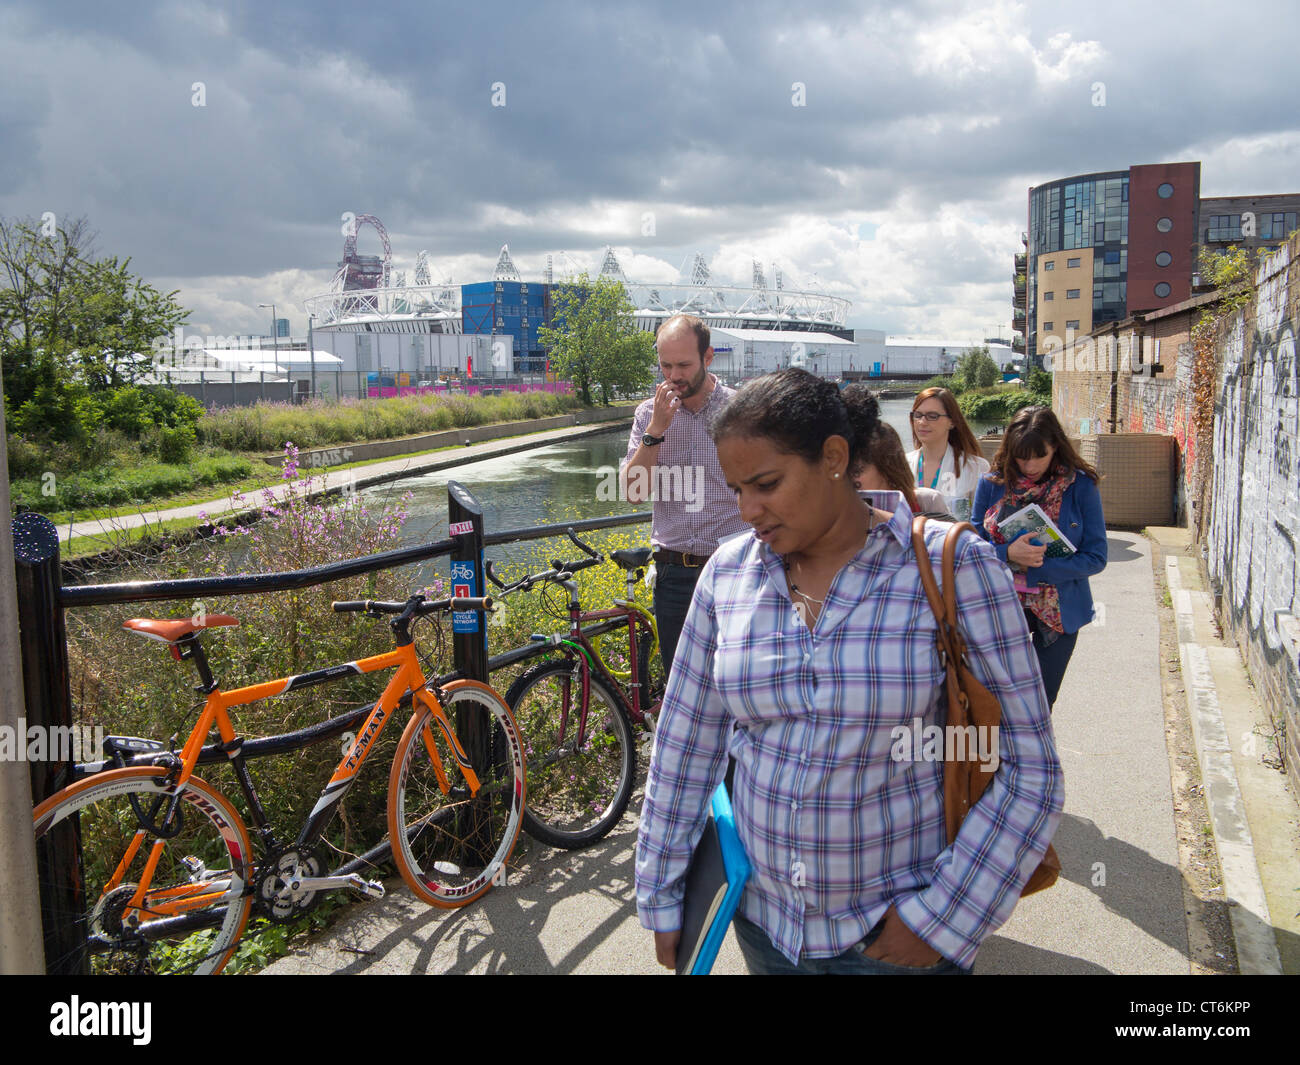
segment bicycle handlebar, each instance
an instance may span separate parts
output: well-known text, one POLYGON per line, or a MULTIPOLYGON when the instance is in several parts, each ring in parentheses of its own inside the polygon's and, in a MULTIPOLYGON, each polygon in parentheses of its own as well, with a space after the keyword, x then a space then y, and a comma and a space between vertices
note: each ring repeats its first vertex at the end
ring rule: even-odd
POLYGON ((578 538, 573 527, 568 527, 566 531, 569 539, 594 560, 603 561, 602 557, 590 547, 578 538))

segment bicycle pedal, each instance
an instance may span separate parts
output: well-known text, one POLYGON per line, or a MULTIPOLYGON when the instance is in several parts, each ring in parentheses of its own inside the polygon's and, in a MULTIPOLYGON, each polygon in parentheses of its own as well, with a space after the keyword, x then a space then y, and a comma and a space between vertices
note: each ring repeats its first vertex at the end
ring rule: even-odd
POLYGON ((363 896, 376 899, 381 899, 385 897, 386 891, 382 883, 376 880, 362 880, 358 877, 358 883, 354 883, 350 886, 353 891, 363 896))
POLYGON ((200 859, 192 855, 188 855, 181 858, 181 863, 189 872, 189 878, 191 882, 197 882, 208 878, 208 874, 204 862, 200 859))

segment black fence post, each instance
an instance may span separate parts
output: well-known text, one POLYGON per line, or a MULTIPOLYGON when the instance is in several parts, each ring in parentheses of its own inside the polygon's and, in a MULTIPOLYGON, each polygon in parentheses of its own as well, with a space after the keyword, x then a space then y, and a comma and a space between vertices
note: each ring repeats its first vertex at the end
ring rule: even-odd
MULTIPOLYGON (((456 544, 451 554, 452 595, 485 596, 485 577, 483 569, 484 526, 481 506, 464 486, 453 480, 448 483, 449 534, 456 544)), ((486 683, 489 679, 486 624, 477 612, 458 612, 453 614, 453 650, 455 667, 466 677, 486 683)))
MULTIPOLYGON (((73 745, 55 743, 55 737, 72 737, 72 711, 64 616, 60 596, 61 581, 59 543, 56 527, 45 517, 29 512, 18 515, 12 522, 26 721, 28 728, 40 729, 46 738, 46 753, 52 756, 61 749, 70 759, 73 745)), ((85 914, 79 819, 71 816, 43 836, 37 848, 37 866, 47 969, 50 974, 71 975, 89 973, 85 931, 80 920, 68 916, 85 914)), ((34 761, 30 763, 33 801, 38 805, 71 781, 71 761, 34 761)))
MULTIPOLYGON (((457 481, 449 481, 448 486, 449 533, 456 545, 450 556, 452 596, 483 596, 486 581, 483 567, 484 523, 482 508, 469 491, 457 481)), ((488 683, 489 675, 486 615, 476 610, 452 613, 454 666, 465 678, 488 683)), ((488 768, 492 759, 490 720, 485 712, 476 712, 468 707, 457 707, 456 729, 472 765, 482 776, 488 768)), ((477 825, 486 825, 487 811, 479 808, 473 815, 480 819, 471 835, 480 845, 479 861, 489 861, 490 840, 481 837, 477 825)))

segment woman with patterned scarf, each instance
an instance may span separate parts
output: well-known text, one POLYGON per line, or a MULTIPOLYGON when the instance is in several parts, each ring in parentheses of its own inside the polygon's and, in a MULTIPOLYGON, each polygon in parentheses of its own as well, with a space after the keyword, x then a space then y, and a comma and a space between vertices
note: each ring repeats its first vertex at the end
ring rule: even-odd
POLYGON ((1025 590, 1019 592, 1041 669, 1049 706, 1054 704, 1081 628, 1092 619, 1093 603, 1088 578, 1104 570, 1107 559, 1107 542, 1096 470, 1078 455, 1049 407, 1025 407, 1012 418, 990 472, 983 477, 976 490, 971 521, 979 533, 993 545, 1000 559, 1023 573, 1025 590), (1008 544, 997 525, 1030 503, 1037 503, 1077 549, 1065 558, 1045 558, 1045 548, 1024 534, 1008 544))

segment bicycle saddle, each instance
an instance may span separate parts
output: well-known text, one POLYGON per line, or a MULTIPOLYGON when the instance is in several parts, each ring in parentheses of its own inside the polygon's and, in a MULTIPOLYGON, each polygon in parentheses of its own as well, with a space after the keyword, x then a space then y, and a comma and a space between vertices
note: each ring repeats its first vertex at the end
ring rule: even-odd
POLYGON ((136 632, 146 637, 169 644, 173 644, 196 631, 211 627, 239 625, 238 619, 225 614, 210 614, 204 616, 202 621, 196 621, 192 618, 175 620, 169 619, 129 619, 123 623, 123 627, 136 632))
POLYGON ((636 549, 615 551, 608 556, 626 570, 630 570, 646 566, 649 562, 652 555, 652 548, 640 548, 636 549))

